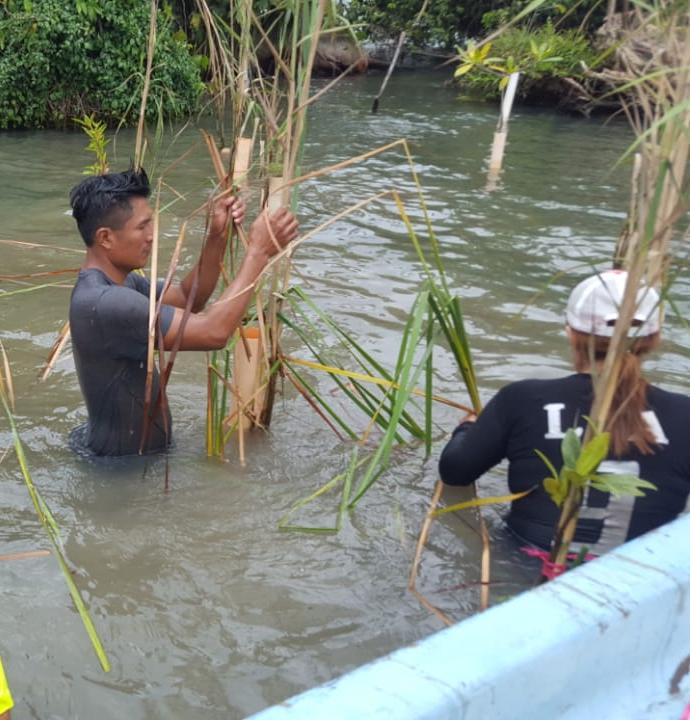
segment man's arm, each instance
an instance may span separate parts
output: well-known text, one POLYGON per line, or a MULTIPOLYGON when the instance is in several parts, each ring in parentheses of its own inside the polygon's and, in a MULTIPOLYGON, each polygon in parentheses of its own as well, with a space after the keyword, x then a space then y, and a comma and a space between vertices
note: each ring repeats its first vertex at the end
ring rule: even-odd
POLYGON ((185 308, 193 285, 195 272, 199 272, 197 289, 191 311, 197 313, 203 309, 216 286, 227 242, 228 230, 231 222, 237 226, 241 225, 244 219, 246 205, 242 199, 231 196, 216 201, 213 205, 206 240, 198 262, 189 274, 179 284, 171 285, 163 296, 163 303, 180 308, 185 308))
MULTIPOLYGON (((261 274, 271 257, 297 237, 299 224, 293 214, 286 209, 281 208, 270 216, 270 221, 266 213, 262 213, 251 226, 247 251, 236 276, 220 298, 201 313, 189 315, 184 327, 180 344, 180 350, 210 350, 223 348, 231 336, 240 324, 251 298, 255 283, 261 274)), ((172 349, 180 332, 184 312, 176 308, 172 322, 164 337, 165 349, 172 349)))

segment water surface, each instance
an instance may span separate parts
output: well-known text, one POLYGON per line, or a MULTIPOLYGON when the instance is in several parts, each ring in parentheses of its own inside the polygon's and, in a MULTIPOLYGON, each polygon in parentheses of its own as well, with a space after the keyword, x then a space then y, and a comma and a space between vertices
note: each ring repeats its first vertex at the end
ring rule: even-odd
MULTIPOLYGON (((275 524, 292 502, 320 486, 346 465, 352 446, 339 441, 289 386, 278 402, 270 434, 250 438, 247 467, 240 467, 233 445, 224 464, 204 457, 205 359, 195 352, 178 358, 170 389, 177 447, 170 453, 170 488, 165 492, 163 460, 138 459, 96 465, 75 458, 66 447, 67 433, 86 418, 71 358, 66 354, 46 383, 38 384, 36 375, 67 312, 70 275, 63 285, 0 299, 0 338, 11 356, 18 398, 18 422, 34 478, 61 526, 65 549, 112 663, 112 673, 102 674, 53 557, 0 563, 0 646, 17 704, 15 719, 36 718, 239 718, 429 634, 442 627, 405 589, 420 523, 436 478, 435 459, 458 414, 444 405, 437 408, 434 455, 428 463, 414 446, 395 452, 389 473, 370 490, 336 537, 280 533, 275 524)), ((497 191, 487 193, 485 171, 497 108, 464 102, 435 75, 400 75, 391 82, 378 116, 368 114, 379 78, 350 78, 316 107, 310 119, 305 170, 335 163, 401 137, 409 139, 451 280, 463 299, 484 401, 505 382, 527 377, 555 377, 569 372, 561 315, 570 286, 610 256, 627 210, 629 167, 614 165, 631 138, 626 126, 518 108, 512 120, 504 172, 497 191)), ((421 268, 392 203, 386 201, 340 221, 298 249, 295 277, 320 305, 389 367, 394 363, 402 326, 421 282, 421 268)), ((67 211, 67 193, 89 160, 82 134, 48 131, 0 134, 0 238, 40 243, 51 248, 0 246, 3 275, 78 267, 82 247, 67 211)), ((477 609, 479 541, 461 518, 435 524, 418 585, 446 613, 459 620, 477 609)), ((352 203, 393 186, 403 192, 415 222, 421 219, 404 155, 395 151, 303 186, 299 197, 303 229, 312 228, 352 203)), ((169 254, 184 216, 204 199, 212 169, 196 129, 191 126, 169 147, 159 169, 191 147, 192 154, 166 178, 185 198, 163 214, 163 259, 169 254)), ((49 547, 11 453, 0 465, 0 554, 49 547)), ((495 603, 532 584, 536 571, 502 532, 499 508, 486 511, 494 542, 495 603)), ((671 316, 662 352, 648 363, 650 377, 671 389, 687 391, 689 333, 671 316)), ((448 355, 440 351, 436 361, 436 392, 468 402, 448 355)), ((333 523, 337 497, 328 497, 299 516, 302 523, 333 523)), ((116 141, 113 166, 126 167, 132 147, 132 133, 122 132, 116 141)), ((200 244, 201 226, 191 228, 183 265, 189 267, 200 244)), ((480 485, 484 495, 505 490, 500 468, 480 485)), ((677 282, 672 294, 684 314, 689 310, 687 281, 677 282)), ((11 442, 5 425, 0 422, 0 453, 11 442)), ((306 357, 295 338, 287 334, 286 348, 306 357)), ((4 282, 6 292, 23 286, 4 282)), ((309 376, 326 389, 324 378, 309 376)))

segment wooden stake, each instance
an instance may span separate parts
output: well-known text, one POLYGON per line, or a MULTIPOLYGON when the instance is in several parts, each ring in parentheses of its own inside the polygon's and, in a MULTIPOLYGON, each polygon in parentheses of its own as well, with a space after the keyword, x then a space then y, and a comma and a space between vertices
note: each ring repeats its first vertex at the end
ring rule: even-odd
POLYGON ((486 189, 490 192, 496 188, 498 179, 502 165, 507 139, 508 124, 519 80, 520 72, 510 74, 507 86, 502 98, 501 109, 496 131, 494 135, 489 163, 489 170, 486 189))
POLYGON ((371 110, 372 114, 376 114, 379 107, 380 100, 385 90, 391 75, 396 65, 403 45, 406 38, 406 34, 403 30, 399 37, 393 57, 390 63, 380 89, 373 102, 371 110))
POLYGON ((259 418, 263 410, 265 391, 257 394, 256 389, 260 387, 263 362, 263 350, 258 327, 243 327, 238 330, 240 337, 235 345, 233 372, 234 396, 229 415, 237 413, 238 427, 244 430, 250 429, 254 423, 254 418, 259 418))
POLYGON ((248 179, 247 175, 251 164, 251 158, 253 147, 253 138, 242 137, 237 140, 235 150, 235 157, 232 175, 234 185, 244 189, 248 183, 248 179))

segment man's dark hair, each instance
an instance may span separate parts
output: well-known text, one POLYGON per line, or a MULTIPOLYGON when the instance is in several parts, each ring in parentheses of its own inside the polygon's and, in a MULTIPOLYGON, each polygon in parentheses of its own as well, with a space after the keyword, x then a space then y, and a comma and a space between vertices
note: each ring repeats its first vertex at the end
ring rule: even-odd
POLYGON ((129 201, 131 197, 149 197, 151 191, 147 173, 143 169, 137 170, 132 169, 122 172, 91 176, 86 178, 70 191, 70 202, 73 215, 86 246, 92 246, 96 230, 100 227, 109 227, 119 230, 132 214, 132 208, 129 201))

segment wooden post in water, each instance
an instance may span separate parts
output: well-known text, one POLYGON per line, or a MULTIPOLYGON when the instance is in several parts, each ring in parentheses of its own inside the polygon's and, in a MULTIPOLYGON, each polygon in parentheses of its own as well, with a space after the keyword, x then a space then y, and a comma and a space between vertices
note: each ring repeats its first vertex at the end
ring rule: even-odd
POLYGON ((501 109, 496 131, 494 134, 491 153, 489 161, 489 168, 486 187, 487 191, 492 191, 496 188, 498 179, 500 175, 507 138, 509 120, 519 80, 520 72, 510 74, 507 86, 502 98, 501 109))
POLYGON ((239 336, 235 345, 233 369, 233 398, 230 415, 231 419, 236 414, 240 457, 240 461, 243 466, 245 461, 244 444, 244 433, 253 427, 263 411, 265 391, 262 387, 262 380, 263 350, 259 328, 255 326, 239 328, 238 332, 239 336))
MULTIPOLYGON (((229 367, 226 360, 222 373, 215 364, 216 352, 208 355, 207 450, 209 455, 223 456, 226 427, 238 413, 236 378, 235 371, 231 383, 229 377, 229 367), (229 391, 231 408, 226 412, 229 391)), ((233 188, 233 192, 244 189, 247 184, 253 146, 253 138, 240 137, 236 140, 233 150, 222 148, 218 153, 215 149, 215 143, 207 134, 205 138, 213 160, 220 188, 224 189, 233 188), (229 167, 233 156, 231 172, 229 167)), ((242 244, 246 246, 246 240, 243 229, 234 225, 232 232, 236 232, 242 244)), ((225 278, 226 284, 230 282, 230 268, 226 269, 221 260, 221 271, 225 278)), ((231 268, 234 249, 234 244, 231 236, 229 250, 231 268)), ((243 462, 243 437, 240 441, 240 455, 243 462)))
POLYGON ((253 138, 241 137, 236 141, 235 158, 232 176, 234 185, 243 190, 247 185, 247 176, 251 161, 251 155, 253 147, 253 138))

